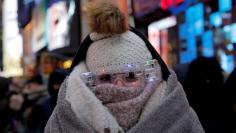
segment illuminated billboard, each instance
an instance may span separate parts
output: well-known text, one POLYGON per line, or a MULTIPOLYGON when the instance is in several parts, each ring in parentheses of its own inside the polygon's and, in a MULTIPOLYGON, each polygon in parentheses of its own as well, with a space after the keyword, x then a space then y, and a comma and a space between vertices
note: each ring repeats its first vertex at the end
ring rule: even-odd
POLYGON ((198 4, 197 4, 191 7, 186 10, 185 17, 186 23, 188 23, 189 27, 191 27, 193 32, 192 33, 191 31, 192 35, 196 36, 201 35, 204 31, 204 14, 203 5, 204 4, 200 3, 198 4))
POLYGON ((151 43, 157 51, 158 52, 160 53, 160 36, 161 38, 160 31, 174 26, 178 23, 177 22, 176 17, 172 16, 152 23, 148 26, 148 38, 151 43))
POLYGON ((230 11, 232 8, 232 0, 218 0, 219 11, 223 12, 227 11, 230 11))
POLYGON ((9 1, 10 0, 6 0, 4 1, 3 2, 3 75, 6 76, 20 76, 23 74, 23 70, 21 66, 21 62, 23 51, 23 47, 22 38, 19 33, 19 31, 17 19, 17 0, 13 0, 9 1))
POLYGON ((232 43, 236 43, 236 23, 235 23, 231 25, 231 30, 230 39, 232 43))
POLYGON ((210 23, 212 26, 219 27, 221 24, 222 26, 222 17, 220 12, 217 12, 210 15, 210 23))
POLYGON ((202 36, 202 55, 206 57, 213 57, 214 55, 213 39, 213 35, 212 31, 209 31, 205 32, 202 36))
POLYGON ((46 11, 45 3, 42 1, 37 1, 39 2, 35 7, 33 10, 32 23, 32 50, 34 53, 47 46, 47 40, 45 32, 46 31, 45 27, 46 23, 45 16, 45 9, 46 11))
POLYGON ((233 31, 232 27, 233 28, 231 25, 227 25, 222 28, 223 30, 223 36, 224 40, 226 43, 230 43, 232 41, 231 38, 231 36, 233 31))
POLYGON ((179 29, 179 38, 182 39, 186 39, 188 35, 187 28, 188 28, 186 23, 182 23, 184 24, 180 24, 179 29))
POLYGON ((177 23, 176 17, 174 16, 172 16, 167 18, 151 23, 148 27, 148 38, 150 42, 156 50, 161 56, 165 62, 167 65, 168 63, 168 47, 169 43, 168 36, 168 31, 167 29, 172 27, 176 25, 177 23))
POLYGON ((187 39, 186 46, 186 50, 180 52, 180 63, 186 63, 190 62, 197 57, 197 53, 196 40, 193 36, 189 36, 187 39))
POLYGON ((51 5, 47 11, 47 28, 48 48, 50 51, 55 49, 64 47, 69 45, 69 34, 70 20, 74 12, 75 7, 74 2, 71 2, 69 6, 66 5, 68 4, 64 1, 60 1, 51 5))
POLYGON ((234 67, 234 56, 232 55, 228 55, 222 50, 221 49, 218 53, 218 55, 220 58, 220 63, 222 68, 225 72, 230 73, 233 71, 234 67))

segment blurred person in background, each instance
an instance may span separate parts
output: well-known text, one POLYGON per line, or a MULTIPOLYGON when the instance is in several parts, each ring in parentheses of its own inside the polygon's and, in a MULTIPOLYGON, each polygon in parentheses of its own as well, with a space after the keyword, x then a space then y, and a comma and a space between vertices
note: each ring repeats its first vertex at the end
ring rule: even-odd
POLYGON ((173 69, 175 72, 177 76, 180 83, 184 86, 186 86, 183 84, 185 84, 188 71, 189 65, 189 63, 185 63, 183 64, 177 64, 173 69))
POLYGON ((43 83, 41 75, 35 75, 24 84, 24 87, 22 93, 24 97, 25 100, 22 109, 23 107, 23 118, 25 122, 27 122, 30 114, 31 113, 33 108, 39 100, 47 96, 48 95, 47 88, 43 83))
POLYGON ((23 78, 19 77, 11 77, 10 79, 11 83, 10 81, 9 91, 18 92, 16 93, 21 93, 23 88, 24 82, 23 78))
POLYGON ((1 77, 0 80, 0 132, 7 132, 20 133, 24 132, 24 120, 22 116, 23 109, 22 107, 24 102, 24 98, 22 94, 21 95, 22 87, 22 81, 20 77, 11 77, 7 78, 1 77))
POLYGON ((231 118, 232 124, 231 122, 232 127, 236 133, 236 66, 234 69, 226 80, 224 85, 225 89, 228 93, 229 104, 230 106, 230 111, 232 111, 232 120, 231 118))
POLYGON ((6 107, 7 103, 7 94, 9 91, 9 87, 11 82, 10 78, 0 77, 0 111, 6 107))
POLYGON ((195 110, 204 129, 206 133, 231 133, 232 131, 229 125, 230 122, 229 117, 229 109, 227 97, 227 91, 223 89, 224 79, 223 72, 219 63, 216 58, 199 57, 190 63, 185 86, 184 88, 191 107, 195 110))
POLYGON ((22 107, 24 100, 23 96, 19 93, 14 92, 10 92, 8 95, 7 100, 7 105, 4 109, 0 111, 0 132, 3 133, 9 133, 7 132, 14 133, 25 133, 24 122, 24 120, 22 116, 22 107))
POLYGON ((46 85, 43 84, 43 80, 41 75, 36 75, 34 76, 25 83, 22 93, 25 95, 28 100, 32 101, 36 101, 40 98, 45 95, 47 95, 47 89, 46 85))
POLYGON ((29 116, 27 123, 29 131, 30 132, 34 133, 43 132, 46 124, 55 106, 57 101, 57 97, 59 90, 60 87, 62 83, 68 74, 68 71, 63 69, 56 69, 50 74, 48 84, 48 88, 49 96, 47 97, 45 97, 39 100, 35 106, 33 107, 32 111, 29 116))
POLYGON ((42 83, 47 85, 48 84, 48 80, 49 76, 55 69, 59 68, 59 60, 57 56, 58 55, 51 54, 53 53, 43 52, 40 56, 39 63, 38 70, 39 68, 39 73, 42 77, 43 81, 44 82, 42 83))

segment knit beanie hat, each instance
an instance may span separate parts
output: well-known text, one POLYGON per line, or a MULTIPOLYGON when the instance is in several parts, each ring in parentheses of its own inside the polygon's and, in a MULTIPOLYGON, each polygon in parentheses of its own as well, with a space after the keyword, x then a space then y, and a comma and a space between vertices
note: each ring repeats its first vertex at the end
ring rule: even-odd
POLYGON ((133 33, 129 31, 126 32, 121 34, 111 36, 107 38, 103 38, 103 39, 96 37, 99 35, 93 32, 90 36, 93 41, 94 41, 90 47, 89 47, 86 58, 86 62, 88 69, 96 74, 103 73, 103 72, 112 73, 118 73, 123 71, 127 65, 132 65, 133 69, 138 70, 142 70, 144 66, 144 62, 153 58, 145 45, 145 44, 143 40, 133 33))
POLYGON ((89 47, 86 58, 86 62, 88 69, 96 74, 103 73, 103 72, 114 73, 122 71, 126 65, 133 65, 133 67, 140 68, 139 66, 146 61, 152 59, 152 57, 150 53, 145 45, 144 41, 136 35, 128 30, 128 24, 124 15, 113 3, 105 1, 101 1, 91 5, 87 4, 87 9, 88 21, 91 31, 90 37, 93 42, 91 46, 89 47))
POLYGON ((75 66, 84 61, 88 70, 96 74, 100 74, 101 72, 112 73, 122 72, 125 66, 131 65, 137 70, 142 70, 145 62, 152 59, 156 59, 159 65, 158 66, 161 70, 160 74, 163 80, 167 79, 169 75, 169 71, 167 67, 159 55, 153 47, 145 37, 134 29, 128 26, 127 19, 124 14, 119 9, 115 4, 110 1, 104 0, 99 0, 94 3, 87 5, 86 9, 88 17, 88 22, 90 27, 91 33, 86 37, 84 41, 81 45, 72 63, 71 72, 75 66))

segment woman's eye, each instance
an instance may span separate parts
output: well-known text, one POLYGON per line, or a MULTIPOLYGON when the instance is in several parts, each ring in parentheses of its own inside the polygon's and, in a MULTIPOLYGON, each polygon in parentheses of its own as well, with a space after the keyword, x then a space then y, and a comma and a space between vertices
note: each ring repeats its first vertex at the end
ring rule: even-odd
POLYGON ((106 75, 101 75, 99 78, 99 80, 103 82, 107 82, 111 80, 111 76, 108 74, 106 75))

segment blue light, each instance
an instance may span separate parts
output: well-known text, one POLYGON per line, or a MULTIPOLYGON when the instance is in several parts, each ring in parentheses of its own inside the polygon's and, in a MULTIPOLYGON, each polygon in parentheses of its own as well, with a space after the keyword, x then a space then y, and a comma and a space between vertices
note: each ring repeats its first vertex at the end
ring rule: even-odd
MULTIPOLYGON (((187 40, 187 49, 190 51, 195 51, 195 53, 197 49, 196 46, 196 39, 193 37, 189 36, 187 40)), ((192 52, 192 54, 193 54, 193 53, 192 52)), ((195 54, 194 53, 194 55, 195 55, 195 54)))
POLYGON ((231 31, 232 33, 231 29, 231 25, 227 25, 223 27, 224 36, 227 41, 230 42, 231 42, 231 31))
POLYGON ((197 21, 198 20, 200 19, 201 21, 204 17, 204 13, 203 10, 204 12, 203 5, 204 4, 200 3, 194 6, 195 10, 194 11, 196 15, 195 17, 197 21))
POLYGON ((224 25, 223 31, 226 32, 230 32, 232 30, 230 28, 232 27, 229 25, 225 26, 224 25))
POLYGON ((133 66, 129 64, 127 65, 129 68, 133 66))
POLYGON ((195 8, 193 7, 191 7, 187 9, 185 14, 185 18, 186 22, 193 22, 194 20, 194 15, 192 14, 195 14, 195 10, 194 12, 195 8))
POLYGON ((227 11, 230 11, 232 8, 232 0, 219 0, 218 4, 219 8, 219 11, 223 12, 227 11))
POLYGON ((234 47, 233 44, 229 44, 225 47, 230 51, 233 51, 234 47))
POLYGON ((236 43, 236 23, 235 23, 231 25, 231 32, 230 39, 231 43, 236 43))
POLYGON ((222 26, 222 17, 220 12, 216 12, 216 13, 211 14, 210 19, 210 23, 212 26, 219 27, 221 24, 222 26))
POLYGON ((190 62, 197 57, 196 41, 194 37, 193 36, 189 36, 187 39, 187 49, 186 51, 182 51, 180 54, 180 63, 186 63, 190 62))
POLYGON ((188 24, 184 23, 180 25, 179 30, 179 37, 180 39, 184 39, 187 38, 188 34, 187 31, 188 33, 187 29, 187 25, 188 24))
POLYGON ((91 74, 91 72, 87 72, 83 73, 83 74, 87 76, 91 74))
POLYGON ((185 52, 181 52, 180 55, 180 64, 188 63, 192 61, 192 60, 196 58, 192 53, 191 55, 191 51, 183 51, 185 52))
POLYGON ((204 4, 201 3, 197 4, 187 9, 186 13, 185 14, 186 23, 188 23, 188 27, 193 28, 190 30, 194 31, 189 33, 191 34, 192 32, 192 35, 197 36, 203 33, 204 31, 204 20, 203 5, 204 4))
POLYGON ((232 55, 226 55, 224 51, 220 51, 219 53, 220 57, 221 66, 224 71, 228 73, 231 73, 233 71, 234 67, 234 56, 232 55))
POLYGON ((192 0, 184 0, 180 5, 174 6, 169 8, 169 9, 171 12, 171 13, 175 15, 180 13, 181 12, 185 11, 187 7, 189 7, 190 4, 193 3, 192 0))
POLYGON ((204 14, 203 10, 204 12, 203 5, 204 4, 200 3, 198 4, 197 4, 187 9, 185 15, 187 23, 188 22, 194 22, 200 19, 202 20, 204 18, 204 14))
POLYGON ((187 57, 188 57, 188 56, 185 51, 183 52, 181 52, 180 55, 180 63, 182 64, 190 62, 189 61, 187 57))
POLYGON ((153 82, 154 80, 154 78, 149 78, 149 82, 153 82))
POLYGON ((199 20, 195 22, 194 27, 194 35, 196 36, 201 35, 204 31, 204 23, 202 19, 199 19, 199 20))
POLYGON ((212 31, 208 31, 204 33, 202 37, 202 55, 206 57, 212 57, 214 56, 213 41, 212 42, 213 38, 213 34, 212 31))

